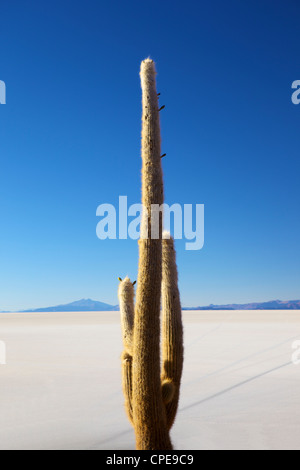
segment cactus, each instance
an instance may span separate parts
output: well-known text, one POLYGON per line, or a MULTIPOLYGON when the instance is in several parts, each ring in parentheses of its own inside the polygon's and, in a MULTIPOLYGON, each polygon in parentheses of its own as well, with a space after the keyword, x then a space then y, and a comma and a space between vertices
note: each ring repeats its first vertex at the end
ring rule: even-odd
MULTIPOLYGON (((163 348, 162 354, 163 368, 161 376, 163 386, 170 388, 169 382, 173 387, 173 398, 166 402, 167 416, 167 424, 169 430, 174 422, 176 416, 179 399, 179 395, 183 363, 183 334, 180 297, 178 286, 178 276, 176 262, 176 254, 174 244, 174 240, 165 232, 163 236, 162 249, 162 326, 163 348)), ((167 394, 167 390, 163 393, 167 394)))
POLYGON ((128 277, 120 281, 118 294, 120 306, 124 347, 122 358, 123 387, 126 411, 135 431, 136 439, 136 449, 141 450, 168 450, 172 449, 169 431, 174 422, 177 411, 183 362, 183 338, 180 302, 174 244, 174 240, 162 232, 162 213, 158 211, 158 218, 154 219, 151 206, 163 204, 163 178, 162 173, 159 111, 165 107, 159 108, 156 87, 156 74, 154 61, 147 59, 141 63, 142 104, 143 108, 142 127, 142 201, 144 209, 141 224, 141 237, 139 241, 139 265, 136 303, 134 308, 134 287, 128 277), (162 367, 161 371, 160 336, 161 322, 160 315, 162 295, 162 367), (150 236, 156 231, 158 237, 150 236))

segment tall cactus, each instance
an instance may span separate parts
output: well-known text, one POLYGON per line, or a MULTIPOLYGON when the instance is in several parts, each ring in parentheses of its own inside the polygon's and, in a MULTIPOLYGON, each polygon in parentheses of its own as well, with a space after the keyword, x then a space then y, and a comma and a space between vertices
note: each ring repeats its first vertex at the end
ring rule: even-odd
POLYGON ((134 307, 134 288, 129 278, 121 280, 118 293, 119 297, 123 334, 124 350, 122 357, 123 388, 127 414, 135 430, 137 450, 167 450, 172 449, 169 431, 175 419, 178 403, 183 361, 183 338, 180 301, 177 278, 177 271, 173 239, 162 234, 162 215, 159 211, 157 219, 153 213, 153 205, 162 205, 164 199, 161 160, 160 125, 155 65, 152 60, 147 59, 141 63, 140 78, 141 76, 143 114, 142 119, 142 203, 144 208, 141 225, 141 237, 139 241, 139 262, 137 296, 135 308, 134 307), (162 350, 162 372, 161 368, 160 341, 160 326, 161 292, 163 297, 162 322, 163 345, 162 350))

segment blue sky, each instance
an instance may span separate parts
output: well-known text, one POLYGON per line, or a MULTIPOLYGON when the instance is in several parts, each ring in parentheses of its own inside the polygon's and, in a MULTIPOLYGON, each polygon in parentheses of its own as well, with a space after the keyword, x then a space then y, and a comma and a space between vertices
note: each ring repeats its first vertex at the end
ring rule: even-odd
POLYGON ((205 247, 200 251, 185 251, 183 240, 177 243, 182 302, 185 306, 300 298, 300 249, 299 186, 300 106, 291 104, 292 82, 300 79, 299 58, 299 2, 266 0, 243 2, 238 0, 202 2, 154 1, 148 3, 137 1, 19 1, 1 2, 1 56, 0 77, 7 85, 7 104, 0 106, 0 146, 1 150, 0 199, 1 220, 0 241, 0 310, 13 310, 60 304, 83 298, 91 298, 115 304, 117 300, 118 275, 136 278, 138 255, 136 242, 129 240, 98 240, 96 236, 96 207, 102 203, 117 203, 119 195, 128 195, 129 204, 140 201, 140 166, 141 93, 138 73, 140 61, 150 55, 156 62, 161 103, 167 106, 161 113, 162 149, 167 155, 163 162, 165 181, 166 203, 205 203, 205 247))

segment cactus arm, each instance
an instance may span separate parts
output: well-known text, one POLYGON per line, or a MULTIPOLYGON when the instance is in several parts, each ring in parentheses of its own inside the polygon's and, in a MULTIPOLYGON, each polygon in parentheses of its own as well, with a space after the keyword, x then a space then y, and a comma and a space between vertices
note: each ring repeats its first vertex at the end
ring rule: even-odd
POLYGON ((123 281, 120 281, 118 292, 119 304, 120 308, 122 331, 123 341, 125 350, 128 354, 133 355, 133 342, 134 320, 134 289, 133 285, 127 276, 123 281))
POLYGON ((170 429, 174 422, 178 406, 180 386, 183 366, 183 332, 181 308, 180 297, 178 286, 178 276, 176 262, 176 254, 174 246, 174 240, 165 232, 163 236, 162 261, 162 354, 163 367, 161 379, 162 381, 162 392, 166 406, 168 428, 170 429), (174 385, 173 396, 170 396, 172 392, 170 383, 174 385))
POLYGON ((122 370, 123 388, 123 392, 125 400, 125 409, 128 417, 131 424, 134 425, 133 420, 132 396, 132 356, 125 351, 122 354, 122 370))
POLYGON ((161 161, 160 128, 156 87, 156 74, 154 62, 148 59, 142 62, 140 75, 141 79, 143 112, 142 123, 142 201, 144 209, 141 225, 141 239, 139 243, 139 263, 137 296, 135 312, 134 344, 133 353, 133 416, 136 438, 136 446, 138 450, 165 450, 172 449, 166 422, 166 412, 162 398, 160 376, 160 319, 162 244, 162 223, 160 219, 159 239, 151 239, 151 204, 163 204, 163 187, 161 161))
POLYGON ((118 293, 121 317, 122 332, 124 349, 121 360, 122 366, 123 391, 125 399, 125 410, 132 425, 133 423, 132 398, 132 363, 133 341, 134 319, 134 289, 133 285, 127 276, 123 281, 119 277, 120 283, 118 293))

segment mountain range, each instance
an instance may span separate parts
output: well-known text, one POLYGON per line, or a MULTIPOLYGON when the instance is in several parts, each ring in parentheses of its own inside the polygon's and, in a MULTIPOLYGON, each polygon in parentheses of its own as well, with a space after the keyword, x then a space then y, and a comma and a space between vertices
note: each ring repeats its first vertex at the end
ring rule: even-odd
POLYGON ((275 300, 273 301, 264 302, 258 303, 236 304, 216 305, 212 304, 208 306, 200 307, 185 308, 182 310, 296 310, 300 309, 300 300, 283 301, 279 300, 275 300))
MULTIPOLYGON (((257 303, 237 304, 215 305, 192 307, 188 308, 188 307, 183 308, 183 310, 284 310, 296 310, 300 309, 300 300, 283 301, 279 300, 275 300, 273 301, 257 303)), ((89 299, 82 299, 68 304, 51 307, 27 310, 23 310, 24 313, 29 312, 73 312, 96 311, 115 311, 119 310, 119 305, 113 305, 89 299)), ((10 312, 1 312, 5 314, 10 312)))
POLYGON ((34 309, 30 310, 25 310, 21 312, 74 312, 79 311, 77 312, 84 311, 114 311, 120 308, 117 306, 113 306, 109 304, 89 299, 83 299, 67 304, 51 307, 34 309))

